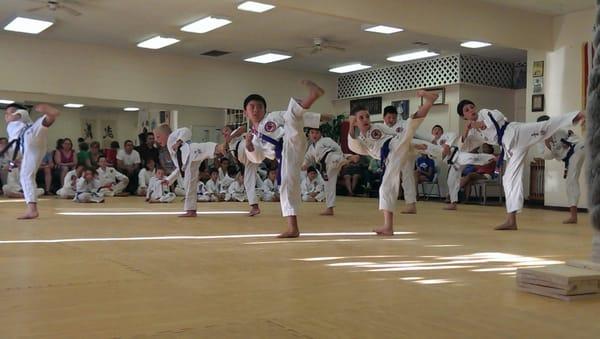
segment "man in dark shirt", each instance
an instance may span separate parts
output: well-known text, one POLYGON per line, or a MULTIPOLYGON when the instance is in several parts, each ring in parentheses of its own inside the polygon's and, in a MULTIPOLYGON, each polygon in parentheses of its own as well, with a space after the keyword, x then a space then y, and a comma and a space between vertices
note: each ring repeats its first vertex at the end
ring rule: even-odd
POLYGON ((145 142, 140 145, 136 149, 140 155, 142 162, 142 167, 145 167, 147 160, 150 159, 154 160, 158 165, 159 161, 159 149, 155 145, 155 138, 153 133, 150 132, 145 135, 145 142))

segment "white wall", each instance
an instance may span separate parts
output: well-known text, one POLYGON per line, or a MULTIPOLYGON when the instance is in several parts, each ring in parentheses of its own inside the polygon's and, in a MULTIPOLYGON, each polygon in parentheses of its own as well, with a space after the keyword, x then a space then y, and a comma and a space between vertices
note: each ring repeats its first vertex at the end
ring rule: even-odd
MULTIPOLYGON (((551 116, 582 109, 582 47, 584 43, 592 38, 592 28, 595 21, 595 10, 590 10, 573 13, 555 18, 553 27, 554 37, 554 50, 545 54, 546 64, 545 77, 546 113, 551 116)), ((562 162, 556 161, 546 161, 545 178, 545 205, 567 207, 566 190, 563 174, 564 166, 562 162)), ((580 177, 580 186, 582 190, 582 196, 578 207, 587 208, 587 188, 585 174, 580 177)), ((581 127, 575 127, 574 131, 581 135, 581 127)))
POLYGON ((0 71, 2 75, 0 90, 116 100, 122 100, 206 107, 241 108, 244 98, 250 93, 259 93, 265 96, 271 110, 285 108, 291 96, 302 96, 306 91, 298 82, 306 78, 313 79, 326 90, 326 95, 314 105, 314 110, 327 112, 331 109, 331 100, 335 95, 336 83, 333 75, 294 71, 262 65, 159 54, 148 50, 134 49, 121 49, 97 45, 62 42, 20 35, 0 33, 0 44, 11 48, 0 48, 0 71))

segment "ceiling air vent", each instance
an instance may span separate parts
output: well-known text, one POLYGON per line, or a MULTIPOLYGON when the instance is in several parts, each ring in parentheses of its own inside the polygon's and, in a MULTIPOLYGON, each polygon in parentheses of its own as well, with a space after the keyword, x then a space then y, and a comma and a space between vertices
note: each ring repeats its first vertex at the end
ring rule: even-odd
POLYGON ((228 54, 232 53, 230 52, 218 50, 212 50, 204 53, 202 53, 202 55, 207 56, 215 57, 219 57, 228 54))

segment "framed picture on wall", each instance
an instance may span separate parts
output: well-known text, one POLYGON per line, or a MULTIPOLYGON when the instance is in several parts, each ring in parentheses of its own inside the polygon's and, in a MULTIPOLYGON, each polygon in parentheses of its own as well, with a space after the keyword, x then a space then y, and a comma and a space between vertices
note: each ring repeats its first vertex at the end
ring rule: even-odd
POLYGON ((535 94, 539 94, 543 93, 543 83, 544 78, 542 77, 535 77, 537 78, 533 78, 533 93, 535 94))
POLYGON ((407 120, 409 116, 409 105, 410 101, 408 100, 399 100, 397 101, 393 101, 392 100, 391 105, 397 108, 398 114, 401 118, 403 120, 407 120))
MULTIPOLYGON (((441 105, 445 104, 445 88, 435 88, 431 89, 425 89, 429 92, 433 92, 437 94, 438 94, 438 98, 434 103, 434 105, 441 105)), ((423 103, 423 98, 421 98, 421 106, 423 103)))
POLYGON ((361 105, 366 107, 371 115, 380 114, 382 114, 382 98, 380 97, 370 97, 372 98, 367 98, 352 100, 350 102, 350 111, 354 107, 358 105, 361 105))
POLYGON ((542 94, 532 95, 532 112, 540 112, 544 111, 544 95, 542 94))
POLYGON ((533 61, 533 66, 532 70, 533 72, 533 77, 540 77, 544 76, 544 61, 535 61, 534 63, 533 61))

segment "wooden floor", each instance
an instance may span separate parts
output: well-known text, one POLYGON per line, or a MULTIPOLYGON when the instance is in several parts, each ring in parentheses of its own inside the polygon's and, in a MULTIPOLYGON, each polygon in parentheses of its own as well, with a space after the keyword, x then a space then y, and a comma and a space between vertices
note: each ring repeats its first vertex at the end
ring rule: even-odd
POLYGON ((521 231, 501 233, 490 230, 504 217, 502 207, 460 206, 460 212, 442 211, 440 202, 419 202, 417 216, 401 216, 396 222, 396 231, 407 232, 385 240, 365 233, 381 221, 375 199, 341 197, 335 218, 318 216, 321 204, 306 204, 302 206, 301 229, 308 234, 297 240, 280 241, 270 236, 282 230, 278 204, 263 204, 263 215, 253 218, 222 212, 245 211, 245 204, 221 203, 199 205, 202 211, 212 212, 192 220, 168 215, 144 215, 148 212, 178 212, 182 203, 149 206, 137 198, 114 198, 101 205, 82 205, 50 198, 40 202, 42 217, 35 221, 14 221, 24 204, 0 199, 0 338, 24 337, 79 338, 175 338, 447 338, 598 338, 600 298, 569 303, 516 291, 514 272, 515 267, 542 265, 574 258, 584 258, 590 253, 591 231, 585 214, 577 226, 559 224, 566 213, 542 210, 526 210, 520 215, 521 231), (123 215, 72 215, 83 212, 123 215))

